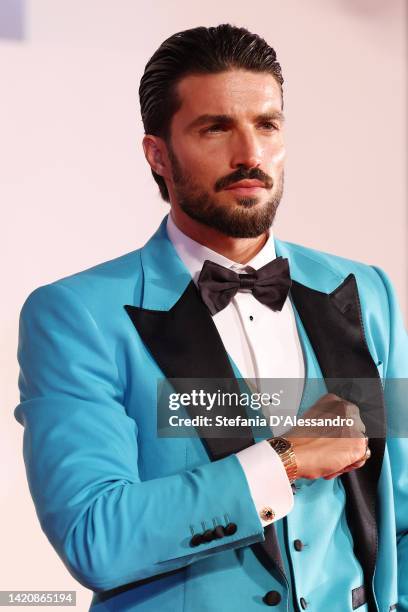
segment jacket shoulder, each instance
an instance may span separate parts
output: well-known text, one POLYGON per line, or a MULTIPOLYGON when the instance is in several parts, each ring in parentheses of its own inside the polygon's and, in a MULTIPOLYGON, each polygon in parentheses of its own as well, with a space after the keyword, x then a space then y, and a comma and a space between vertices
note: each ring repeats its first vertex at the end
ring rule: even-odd
POLYGON ((372 269, 371 265, 363 262, 328 252, 319 250, 295 243, 284 241, 279 241, 295 256, 302 256, 321 265, 323 265, 342 275, 356 272, 361 273, 365 272, 371 274, 372 269))
POLYGON ((90 311, 96 314, 99 311, 109 311, 109 309, 116 309, 117 305, 133 304, 141 288, 142 272, 140 254, 141 248, 104 262, 99 263, 80 271, 60 278, 47 284, 35 288, 27 297, 23 307, 30 302, 35 302, 38 297, 55 301, 68 292, 87 307, 90 311))

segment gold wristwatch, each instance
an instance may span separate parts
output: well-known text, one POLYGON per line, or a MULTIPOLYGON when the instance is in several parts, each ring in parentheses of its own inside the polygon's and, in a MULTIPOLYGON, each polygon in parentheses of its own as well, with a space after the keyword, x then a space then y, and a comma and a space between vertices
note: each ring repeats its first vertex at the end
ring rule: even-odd
POLYGON ((292 444, 286 439, 282 437, 269 438, 268 441, 271 446, 278 454, 284 465, 290 484, 292 484, 296 480, 298 471, 296 459, 292 444))

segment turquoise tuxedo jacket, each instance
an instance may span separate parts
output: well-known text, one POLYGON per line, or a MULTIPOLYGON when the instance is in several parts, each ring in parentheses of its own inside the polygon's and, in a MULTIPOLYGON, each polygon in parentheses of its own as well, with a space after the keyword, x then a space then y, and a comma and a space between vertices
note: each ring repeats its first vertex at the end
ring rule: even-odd
MULTIPOLYGON (((165 220, 143 248, 34 290, 22 306, 18 355, 20 366, 20 401, 14 416, 24 427, 24 457, 29 485, 41 527, 71 574, 94 593, 91 610, 132 610, 144 612, 256 612, 266 609, 265 592, 274 592, 276 611, 299 609, 298 597, 290 593, 274 524, 263 529, 250 493, 248 484, 235 452, 255 442, 250 428, 240 439, 161 438, 157 436, 156 384, 161 378, 227 378, 239 375, 190 276, 166 235, 165 220), (232 523, 232 534, 191 547, 191 535, 232 523)), ((293 284, 290 293, 306 361, 306 377, 375 379, 375 422, 386 425, 387 413, 405 408, 384 401, 382 379, 408 378, 408 342, 392 285, 380 269, 275 239, 276 254, 288 258, 293 284)), ((337 562, 323 568, 313 560, 324 559, 324 525, 300 512, 293 520, 312 545, 306 554, 309 571, 301 587, 314 594, 309 609, 314 612, 360 610, 387 612, 392 609, 408 610, 408 439, 384 436, 370 439, 371 458, 364 467, 334 480, 345 491, 347 523, 364 576, 360 602, 339 586, 337 562)), ((311 517, 330 512, 331 495, 324 495, 307 509, 311 517)), ((357 399, 364 419, 373 403, 363 396, 357 399)))

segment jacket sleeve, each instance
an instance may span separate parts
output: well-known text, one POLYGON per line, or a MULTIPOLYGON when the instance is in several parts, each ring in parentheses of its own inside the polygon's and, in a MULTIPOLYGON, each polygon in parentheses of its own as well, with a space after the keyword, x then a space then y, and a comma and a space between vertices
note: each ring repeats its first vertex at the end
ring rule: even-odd
POLYGON ((406 400, 408 379, 408 336, 404 326, 401 312, 394 289, 387 275, 380 268, 375 268, 383 281, 387 294, 389 309, 390 340, 385 385, 385 397, 391 400, 385 404, 395 413, 391 415, 392 435, 387 439, 387 443, 392 473, 394 496, 398 561, 398 610, 408 611, 408 468, 408 409, 406 400))
POLYGON ((127 415, 124 403, 125 393, 112 352, 91 314, 71 288, 59 283, 41 286, 30 294, 21 309, 18 346, 20 403, 15 410, 15 417, 24 427, 23 452, 29 486, 42 529, 71 574, 84 586, 95 591, 102 591, 179 568, 225 549, 241 547, 264 540, 263 528, 252 499, 245 475, 236 454, 189 471, 142 482, 138 470, 138 437, 137 422, 127 415), (238 527, 234 533, 191 547, 192 533, 200 533, 219 524, 225 525, 225 516, 238 527))

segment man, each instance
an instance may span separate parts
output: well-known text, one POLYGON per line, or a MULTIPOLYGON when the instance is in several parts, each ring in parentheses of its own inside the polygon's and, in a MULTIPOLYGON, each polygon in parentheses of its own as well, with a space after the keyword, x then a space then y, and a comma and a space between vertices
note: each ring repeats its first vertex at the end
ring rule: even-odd
POLYGON ((14 415, 25 426, 24 452, 29 484, 43 530, 75 579, 94 591, 92 610, 256 612, 271 606, 278 610, 347 611, 408 610, 408 481, 405 463, 408 456, 407 440, 382 436, 385 420, 381 378, 408 377, 408 343, 393 289, 386 275, 377 268, 274 239, 271 228, 283 192, 284 160, 282 74, 273 49, 262 39, 244 29, 226 25, 188 30, 169 37, 148 61, 139 89, 144 130, 143 149, 163 198, 170 203, 171 211, 145 247, 33 291, 21 312, 19 353, 21 402, 14 415), (168 376, 183 388, 182 379, 326 379, 327 389, 306 414, 352 416, 353 427, 339 429, 337 437, 299 435, 295 430, 258 440, 249 427, 240 436, 164 437, 157 436, 156 382, 168 376), (373 399, 365 392, 337 388, 330 380, 365 379, 374 383, 373 399), (368 430, 373 412, 376 431, 368 430))

